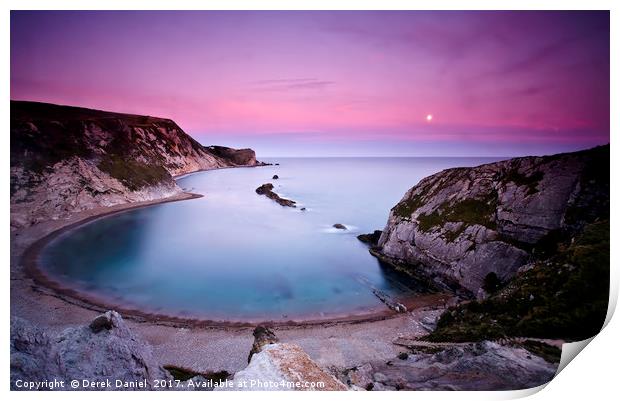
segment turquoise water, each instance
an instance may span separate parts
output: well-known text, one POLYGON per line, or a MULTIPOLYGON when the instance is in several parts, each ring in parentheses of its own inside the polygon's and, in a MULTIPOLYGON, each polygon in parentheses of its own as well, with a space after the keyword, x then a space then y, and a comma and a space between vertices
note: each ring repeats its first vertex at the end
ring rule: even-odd
POLYGON ((496 160, 483 158, 281 158, 267 161, 281 163, 277 166, 215 170, 191 174, 178 180, 179 185, 188 191, 203 194, 202 198, 158 205, 126 212, 99 219, 63 234, 50 243, 41 254, 42 267, 53 277, 81 291, 109 301, 150 312, 223 320, 244 320, 316 318, 383 310, 385 306, 372 294, 371 285, 395 296, 416 294, 421 288, 410 282, 404 283, 379 264, 355 235, 384 228, 390 210, 411 186, 424 177, 449 167, 478 165, 496 160), (266 197, 257 195, 254 190, 265 182, 272 182, 278 195, 298 202, 298 209, 282 207, 266 197), (345 224, 349 229, 345 231, 332 228, 335 223, 345 224), (270 179, 276 173, 280 180, 270 179))

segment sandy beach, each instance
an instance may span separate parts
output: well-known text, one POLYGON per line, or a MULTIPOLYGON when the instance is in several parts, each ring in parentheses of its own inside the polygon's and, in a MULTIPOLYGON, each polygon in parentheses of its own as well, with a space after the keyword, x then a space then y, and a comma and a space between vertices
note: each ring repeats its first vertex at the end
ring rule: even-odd
MULTIPOLYGON (((153 347, 155 358, 160 365, 173 365, 197 371, 238 371, 246 366, 248 353, 253 341, 252 330, 256 323, 238 323, 191 320, 170 316, 156 315, 112 305, 92 299, 60 285, 37 269, 36 258, 39 250, 56 235, 92 220, 128 210, 162 203, 193 199, 202 195, 183 193, 163 200, 119 205, 80 212, 67 219, 53 220, 11 232, 11 315, 20 317, 54 332, 62 331, 67 326, 86 324, 101 312, 113 308, 120 312, 133 330, 153 347)), ((437 308, 442 308, 448 298, 445 294, 433 294, 404 301, 412 313, 398 314, 388 309, 352 316, 338 316, 308 321, 289 321, 271 322, 282 341, 299 344, 320 366, 341 368, 394 358, 403 348, 392 343, 396 338, 418 336, 426 333, 418 321, 424 314, 437 314, 437 308)))

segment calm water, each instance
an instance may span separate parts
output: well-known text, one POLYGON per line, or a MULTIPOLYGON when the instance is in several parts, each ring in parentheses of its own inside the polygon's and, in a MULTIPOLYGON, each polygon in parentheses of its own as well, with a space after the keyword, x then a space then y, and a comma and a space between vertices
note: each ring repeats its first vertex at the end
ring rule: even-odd
POLYGON ((494 159, 470 158, 321 158, 305 159, 282 158, 266 161, 279 162, 281 166, 229 169, 197 173, 179 179, 178 184, 186 190, 206 195, 200 199, 157 205, 96 220, 58 237, 41 253, 42 264, 53 276, 79 289, 110 301, 117 302, 147 311, 215 319, 244 320, 309 318, 354 313, 385 308, 369 289, 371 285, 397 296, 418 290, 400 283, 369 254, 366 246, 356 239, 356 235, 384 228, 391 207, 398 202, 406 191, 424 177, 449 167, 478 165, 494 159), (298 201, 298 209, 283 207, 253 191, 265 182, 272 182, 280 196, 298 201), (333 223, 341 223, 350 228, 346 231, 332 229, 333 223), (280 180, 270 179, 276 173, 280 180))

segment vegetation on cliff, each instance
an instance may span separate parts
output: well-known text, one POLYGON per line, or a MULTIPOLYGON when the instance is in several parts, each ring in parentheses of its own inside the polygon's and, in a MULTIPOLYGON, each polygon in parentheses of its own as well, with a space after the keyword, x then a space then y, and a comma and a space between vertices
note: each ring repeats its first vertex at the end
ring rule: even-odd
POLYGON ((557 244, 557 254, 549 259, 535 263, 532 268, 517 275, 512 281, 496 290, 490 297, 482 301, 473 301, 450 308, 442 314, 435 331, 426 337, 431 341, 475 341, 511 337, 557 338, 576 341, 588 338, 598 333, 604 321, 608 308, 610 251, 609 234, 609 221, 600 221, 587 226, 581 235, 573 241, 557 244))

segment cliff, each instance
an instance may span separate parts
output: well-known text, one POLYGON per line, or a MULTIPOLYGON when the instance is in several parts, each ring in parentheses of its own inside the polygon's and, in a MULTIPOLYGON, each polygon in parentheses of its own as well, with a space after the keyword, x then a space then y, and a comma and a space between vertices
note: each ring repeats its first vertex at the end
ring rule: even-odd
POLYGON ((406 193, 400 202, 392 208, 385 229, 372 253, 401 270, 423 279, 437 286, 461 291, 465 294, 486 296, 486 292, 482 287, 495 280, 503 284, 515 276, 519 268, 533 261, 549 256, 561 242, 568 241, 581 231, 586 224, 609 218, 609 145, 584 151, 550 156, 517 158, 470 168, 449 169, 423 179, 406 193))
POLYGON ((65 217, 71 213, 102 206, 164 198, 182 192, 171 177, 195 171, 225 167, 258 165, 254 151, 247 149, 238 150, 215 146, 205 147, 189 136, 172 120, 147 116, 132 115, 34 102, 11 101, 11 227, 27 226, 45 220, 65 217))

